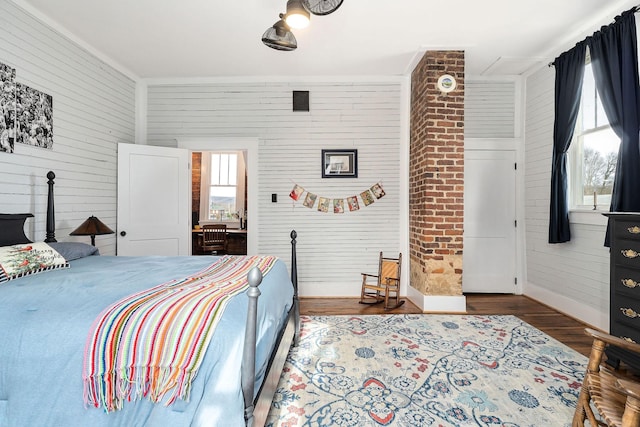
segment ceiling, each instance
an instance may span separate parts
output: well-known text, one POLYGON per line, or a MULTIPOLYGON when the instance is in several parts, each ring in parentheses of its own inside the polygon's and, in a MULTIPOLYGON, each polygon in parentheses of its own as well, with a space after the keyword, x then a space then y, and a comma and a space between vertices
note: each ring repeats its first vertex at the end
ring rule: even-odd
POLYGON ((332 15, 312 16, 309 28, 293 31, 298 41, 298 50, 290 52, 277 51, 262 45, 262 33, 278 20, 278 14, 285 12, 287 0, 12 0, 132 77, 154 79, 221 77, 264 77, 399 76, 408 74, 424 51, 434 49, 465 49, 467 76, 521 74, 553 58, 602 26, 610 23, 615 15, 634 6, 638 0, 478 0, 447 1, 425 0, 346 0, 332 15))

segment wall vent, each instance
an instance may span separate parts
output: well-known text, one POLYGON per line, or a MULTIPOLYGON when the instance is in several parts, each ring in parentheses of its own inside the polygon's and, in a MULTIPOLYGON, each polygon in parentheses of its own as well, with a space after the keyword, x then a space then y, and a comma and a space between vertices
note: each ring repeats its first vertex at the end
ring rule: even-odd
POLYGON ((293 111, 296 112, 300 111, 309 112, 309 91, 293 91, 293 111))

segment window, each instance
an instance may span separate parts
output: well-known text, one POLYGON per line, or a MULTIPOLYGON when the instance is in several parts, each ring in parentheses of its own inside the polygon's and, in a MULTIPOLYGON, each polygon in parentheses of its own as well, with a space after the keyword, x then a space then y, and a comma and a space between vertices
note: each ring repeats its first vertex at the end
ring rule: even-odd
POLYGON ((201 219, 214 222, 237 222, 244 211, 244 164, 241 154, 233 152, 204 152, 202 159, 203 173, 201 191, 201 200, 205 203, 201 203, 201 219))
POLYGON ((607 211, 610 204, 618 152, 620 141, 611 128, 603 108, 600 97, 597 92, 591 64, 589 62, 585 67, 581 105, 573 140, 569 152, 570 184, 571 206, 575 209, 592 209, 596 206, 607 211))

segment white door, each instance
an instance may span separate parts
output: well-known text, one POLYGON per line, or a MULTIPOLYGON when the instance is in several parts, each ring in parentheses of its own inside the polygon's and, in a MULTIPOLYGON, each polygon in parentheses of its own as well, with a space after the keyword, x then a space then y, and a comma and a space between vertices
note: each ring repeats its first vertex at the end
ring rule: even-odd
POLYGON ((117 254, 129 256, 158 255, 189 255, 191 247, 190 224, 190 211, 191 201, 190 186, 189 151, 181 149, 132 144, 118 144, 118 227, 117 254))
POLYGON ((516 261, 516 191, 515 151, 494 150, 465 150, 464 209, 463 264, 463 292, 506 293, 515 293, 516 261))

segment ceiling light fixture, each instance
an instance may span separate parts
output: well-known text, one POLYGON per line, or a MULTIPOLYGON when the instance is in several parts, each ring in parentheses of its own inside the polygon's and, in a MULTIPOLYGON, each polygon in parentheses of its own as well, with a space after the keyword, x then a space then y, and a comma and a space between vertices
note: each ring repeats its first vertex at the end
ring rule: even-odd
POLYGON ((279 14, 280 19, 271 27, 265 31, 262 37, 262 42, 267 46, 274 49, 284 51, 291 51, 297 49, 297 41, 290 28, 299 29, 307 27, 309 24, 311 14, 318 15, 327 15, 339 8, 344 0, 287 0, 286 14, 279 14))
POLYGON ((303 6, 314 15, 327 15, 332 13, 339 8, 343 1, 344 0, 303 0, 303 6))
POLYGON ((309 24, 310 18, 310 14, 308 10, 303 6, 303 2, 300 0, 288 0, 287 5, 285 19, 289 27, 296 29, 301 29, 307 27, 309 24))
POLYGON ((284 19, 284 14, 279 14, 281 19, 265 31, 262 37, 262 42, 267 46, 274 49, 284 51, 291 51, 297 49, 297 41, 284 19))

